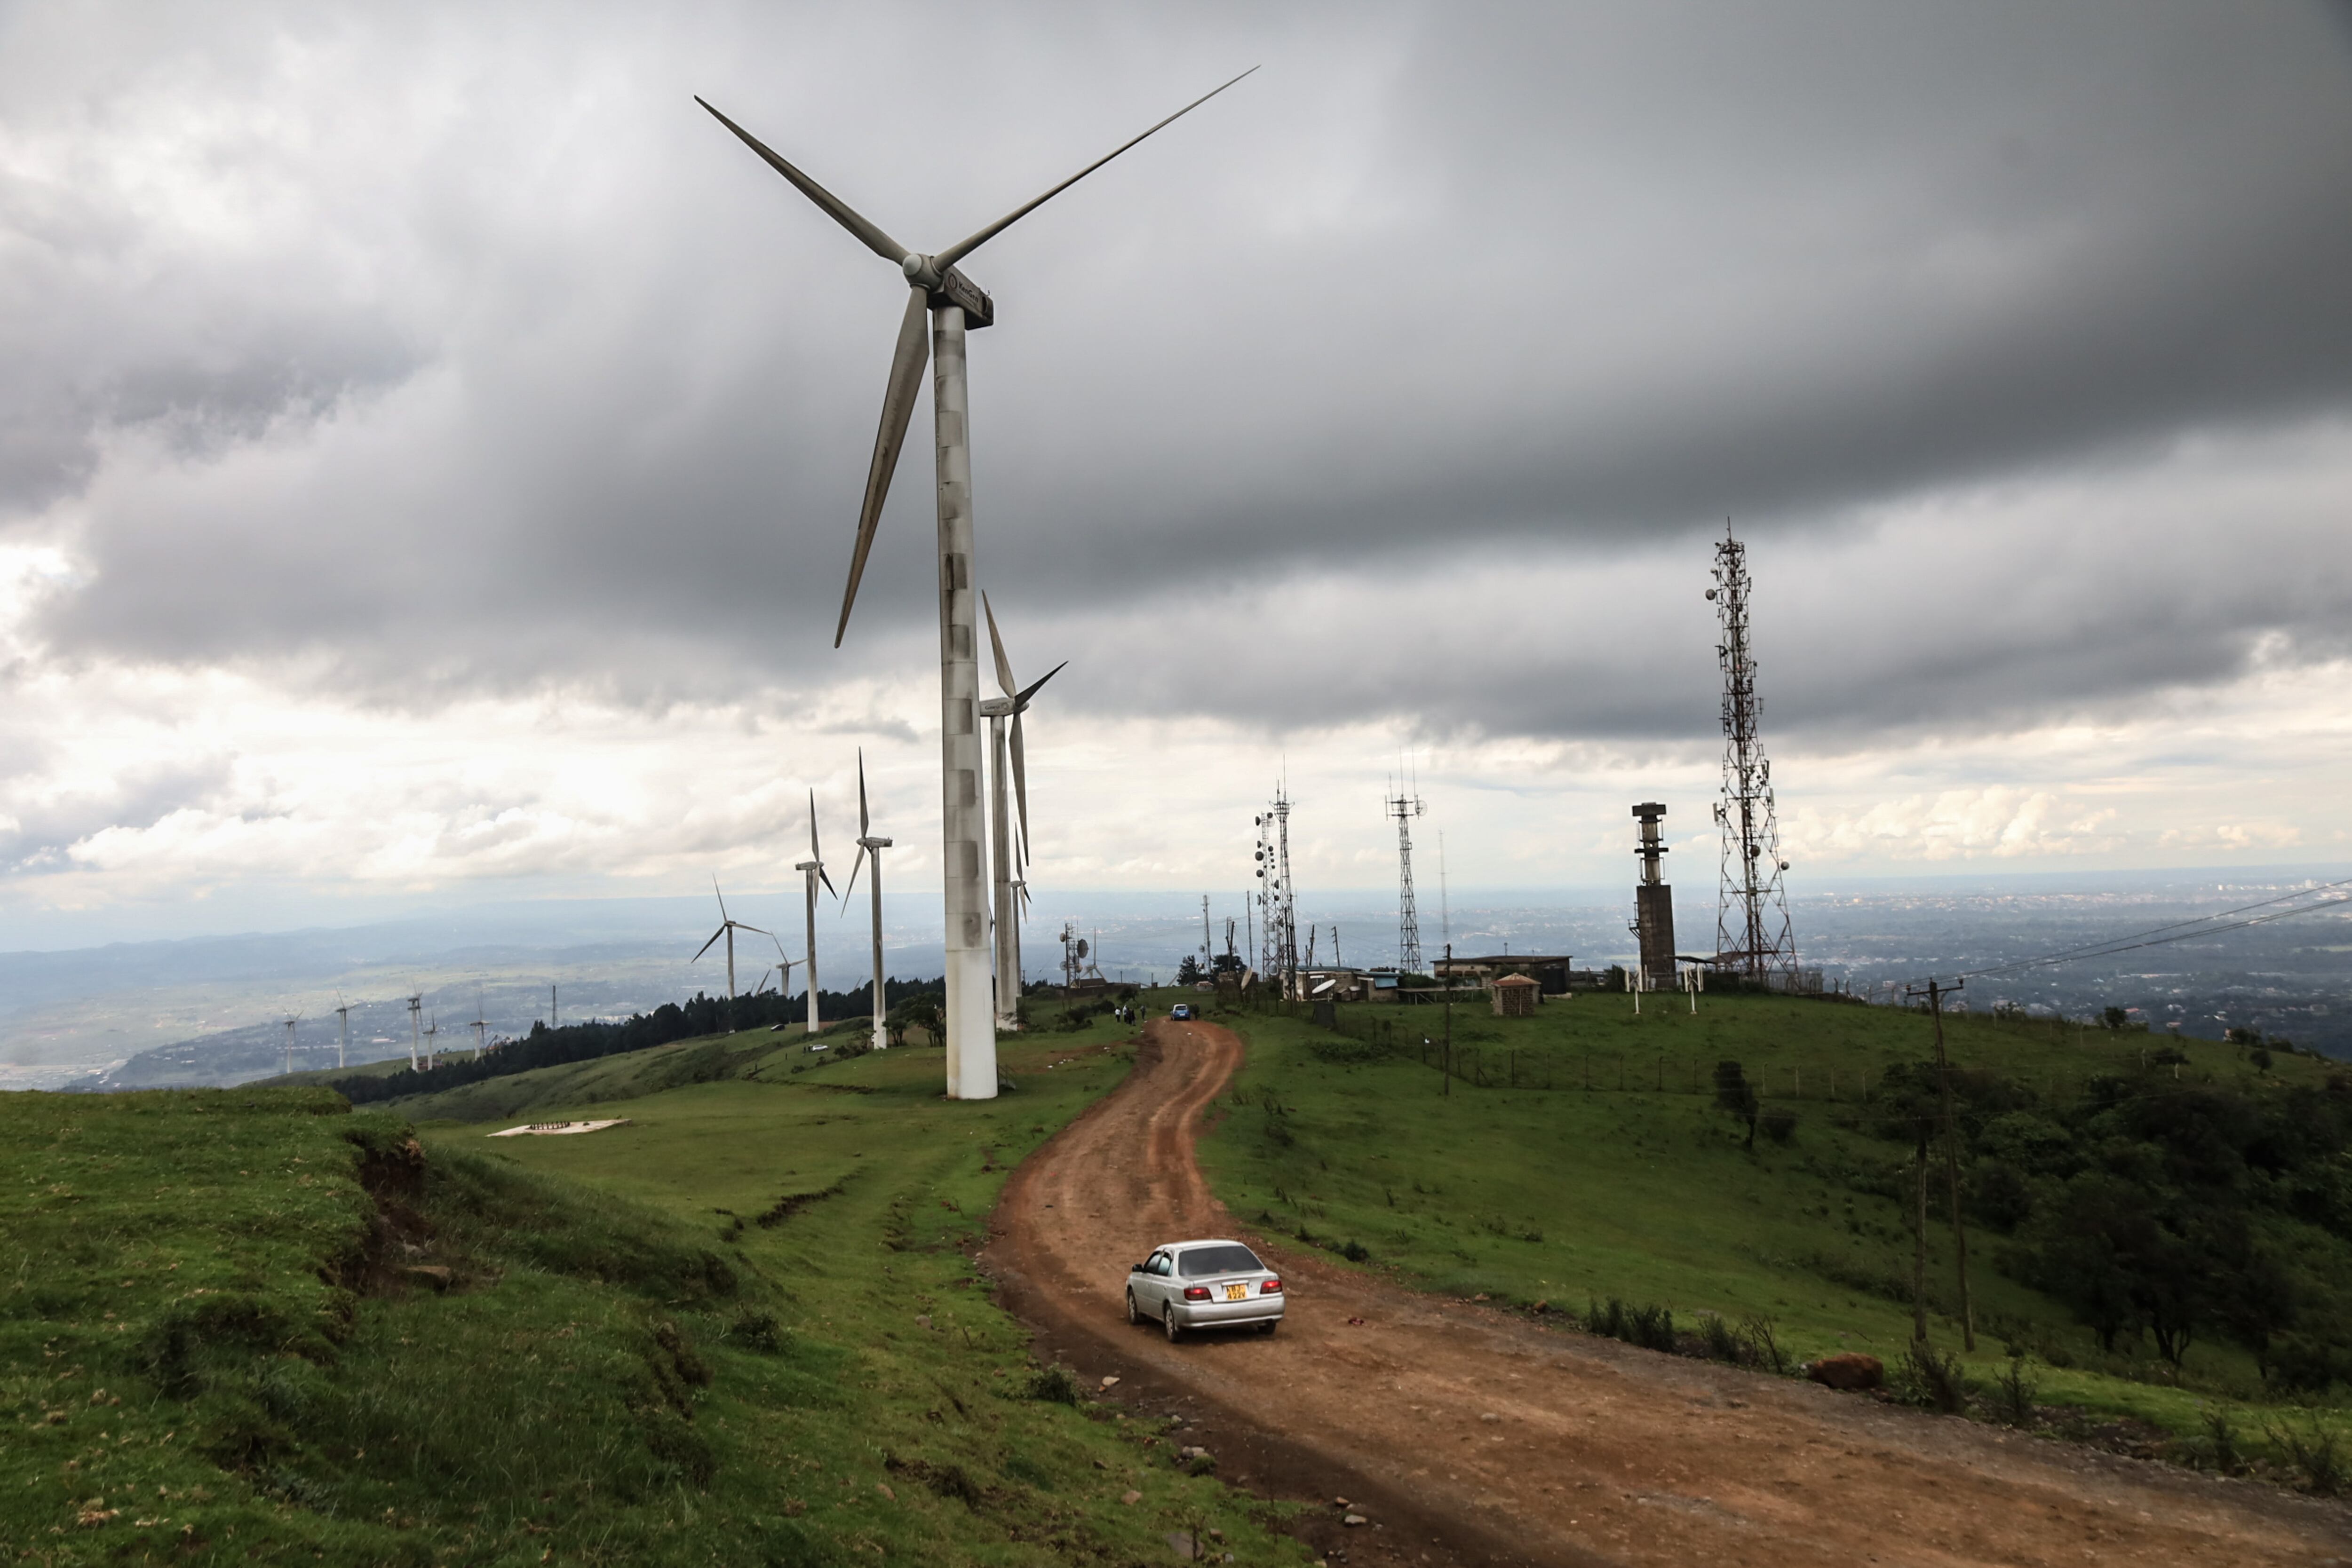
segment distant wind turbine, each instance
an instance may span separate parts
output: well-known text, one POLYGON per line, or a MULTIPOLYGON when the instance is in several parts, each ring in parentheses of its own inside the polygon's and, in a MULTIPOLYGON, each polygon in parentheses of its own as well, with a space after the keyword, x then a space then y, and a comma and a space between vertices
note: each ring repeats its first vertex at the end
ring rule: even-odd
POLYGON ((1027 891, 1020 877, 1027 858, 1029 829, 1025 786, 1025 760, 1022 717, 1033 697, 1067 664, 1060 664, 1026 688, 1017 687, 991 606, 983 592, 982 601, 1001 696, 982 701, 980 711, 990 724, 992 812, 995 939, 995 1027, 1002 1031, 1018 1031, 1022 974, 1020 957, 1020 900, 1027 891), (1018 809, 1018 843, 1014 841, 1008 821, 1007 780, 1008 731, 1011 780, 1018 809))
POLYGON ((806 943, 803 963, 806 991, 806 1034, 818 1034, 820 1026, 815 945, 817 886, 822 883, 827 892, 834 892, 824 869, 819 845, 813 789, 809 794, 810 859, 794 866, 804 874, 806 943))
POLYGON ((993 301, 954 265, 1021 218, 1234 82, 1228 82, 997 220, 935 255, 910 251, 703 99, 696 100, 824 213, 902 274, 909 288, 890 368, 835 639, 842 640, 920 387, 927 359, 935 354, 934 392, 942 710, 942 830, 945 911, 947 1092, 950 1098, 988 1099, 998 1093, 986 904, 980 856, 983 829, 977 789, 982 762, 976 723, 979 680, 972 584, 973 531, 966 374, 966 332, 993 322, 993 301))
POLYGON ((721 893, 714 875, 714 893, 718 899, 722 918, 720 925, 690 962, 696 962, 721 937, 725 937, 728 982, 728 1027, 730 1033, 735 1031, 736 968, 735 964, 734 934, 738 929, 771 936, 768 931, 734 921, 728 915, 721 893))
POLYGON ((478 985, 478 1018, 469 1025, 477 1033, 477 1061, 483 1060, 487 1055, 485 1009, 482 998, 482 988, 478 985))
POLYGON ((886 1050, 887 1042, 885 1018, 887 1012, 885 975, 883 967, 881 850, 893 846, 892 839, 872 836, 861 747, 858 765, 860 817, 859 852, 841 899, 845 914, 849 891, 853 891, 859 869, 870 858, 875 868, 870 882, 872 960, 871 1041, 874 1051, 886 1050))
POLYGON ((334 1010, 338 1015, 340 1028, 338 1055, 338 1068, 342 1070, 347 1064, 348 1041, 349 1038, 348 1017, 351 1008, 338 990, 338 1005, 334 1010))
POLYGON ((779 977, 779 998, 789 1000, 790 971, 796 961, 790 959, 782 948, 780 940, 771 934, 778 954, 778 963, 772 968, 779 977))
POLYGON ((436 1065, 436 1057, 437 1050, 436 1041, 438 1030, 437 1015, 432 1018, 424 1031, 425 1046, 425 1064, 427 1071, 436 1065))
POLYGON ((284 1072, 290 1074, 292 1071, 292 1060, 294 1052, 297 1026, 300 1018, 299 1014, 287 1017, 284 1020, 286 1032, 284 1072))
POLYGON ((410 1060, 410 1071, 415 1071, 419 1068, 422 1053, 422 1037, 420 1028, 421 1002, 421 993, 414 993, 405 1000, 412 1024, 412 1047, 410 1060))

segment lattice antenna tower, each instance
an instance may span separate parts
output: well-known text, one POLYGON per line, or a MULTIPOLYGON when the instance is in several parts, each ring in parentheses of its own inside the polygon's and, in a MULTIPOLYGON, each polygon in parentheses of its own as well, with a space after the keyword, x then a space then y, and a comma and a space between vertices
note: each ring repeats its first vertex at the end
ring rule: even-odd
POLYGON ((1423 958, 1412 858, 1411 820, 1426 813, 1424 802, 1418 797, 1415 780, 1384 800, 1385 813, 1396 821, 1399 838, 1400 871, 1399 971, 1415 975, 1423 971, 1423 958))
POLYGON ((1770 768, 1758 732, 1761 707, 1749 638, 1748 595, 1752 586, 1742 545, 1727 528, 1717 547, 1709 599, 1716 603, 1719 624, 1718 657, 1724 683, 1721 721, 1726 740, 1720 799, 1714 808, 1721 841, 1717 964, 1748 977, 1765 981, 1777 972, 1793 978, 1797 958, 1782 880, 1788 864, 1780 859, 1770 768))
POLYGON ((1262 972, 1276 983, 1281 995, 1287 996, 1294 992, 1298 967, 1295 925, 1295 894, 1288 859, 1287 821, 1293 805, 1284 786, 1278 786, 1270 808, 1257 817, 1256 873, 1259 881, 1258 902, 1262 972))

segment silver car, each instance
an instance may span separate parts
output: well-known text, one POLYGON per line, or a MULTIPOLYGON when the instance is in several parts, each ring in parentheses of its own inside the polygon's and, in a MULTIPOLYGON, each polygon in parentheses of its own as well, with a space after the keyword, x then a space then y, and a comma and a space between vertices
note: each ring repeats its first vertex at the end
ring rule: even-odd
POLYGON ((1230 1239, 1202 1239, 1162 1245, 1148 1260, 1132 1266, 1125 1291, 1129 1322, 1159 1322, 1171 1343, 1195 1328, 1255 1326, 1261 1333, 1273 1333, 1285 1313, 1283 1281, 1245 1245, 1230 1239))

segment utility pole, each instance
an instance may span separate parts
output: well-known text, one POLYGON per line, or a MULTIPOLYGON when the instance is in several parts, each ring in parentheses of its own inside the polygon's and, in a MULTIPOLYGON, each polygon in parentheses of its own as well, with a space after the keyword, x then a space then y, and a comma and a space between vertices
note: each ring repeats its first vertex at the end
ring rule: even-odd
POLYGON ((1450 1086, 1452 1076, 1452 1037, 1451 1030, 1453 975, 1451 965, 1451 946, 1449 941, 1444 947, 1445 973, 1441 978, 1441 984, 1444 988, 1444 1086, 1442 1092, 1444 1097, 1450 1097, 1450 1086))
MULTIPOLYGON (((1941 1021, 1942 997, 1965 986, 1964 980, 1944 988, 1932 977, 1924 990, 1916 988, 1906 990, 1906 998, 1925 996, 1928 1001, 1933 1022, 1936 1062, 1937 1072, 1951 1221, 1955 1235, 1958 1280, 1965 1349, 1973 1352, 1975 1345, 1969 1291, 1965 1233, 1961 1209, 1956 1131, 1948 1065, 1941 1021)), ((1923 1168, 1920 1213, 1924 1248, 1925 1199, 1923 1168)), ((1925 1143, 1923 1138, 1921 1151, 1924 1167, 1925 1143)))

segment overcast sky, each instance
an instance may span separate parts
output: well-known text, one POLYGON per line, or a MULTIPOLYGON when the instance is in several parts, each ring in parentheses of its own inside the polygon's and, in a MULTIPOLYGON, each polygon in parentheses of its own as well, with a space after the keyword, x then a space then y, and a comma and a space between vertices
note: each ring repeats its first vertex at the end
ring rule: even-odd
POLYGON ((1379 797, 1408 749, 1456 878, 1493 887, 1628 878, 1633 800, 1666 800, 1682 883, 1708 885, 1719 739, 1708 565, 1727 517, 1750 547, 1758 659, 1793 889, 1809 874, 2352 860, 2339 810, 2352 716, 2352 12, 2318 4, 1120 6, 303 5, 11 5, 0 23, 0 914, 164 916, 414 898, 784 887, 813 787, 835 846, 849 838, 860 745, 902 887, 937 877, 936 636, 926 402, 843 650, 830 641, 904 283, 694 107, 701 93, 910 246, 938 249, 1246 66, 1258 73, 1024 220, 964 264, 999 308, 970 350, 978 564, 1022 676, 1071 660, 1033 716, 1040 886, 1229 889, 1246 881, 1252 810, 1286 765, 1300 803, 1301 881, 1375 889, 1393 873, 1379 797))

